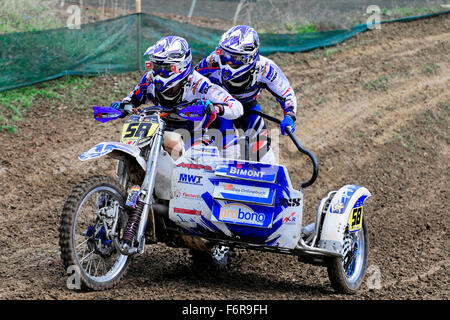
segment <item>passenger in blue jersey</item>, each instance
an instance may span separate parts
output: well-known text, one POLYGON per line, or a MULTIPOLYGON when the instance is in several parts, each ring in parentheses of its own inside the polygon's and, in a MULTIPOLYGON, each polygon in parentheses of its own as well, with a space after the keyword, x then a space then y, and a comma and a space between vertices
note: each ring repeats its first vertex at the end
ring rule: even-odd
MULTIPOLYGON (((244 108, 244 115, 235 120, 220 119, 219 123, 222 130, 229 129, 231 120, 237 129, 241 129, 250 139, 251 160, 272 163, 274 159, 273 151, 270 147, 270 139, 268 135, 268 131, 263 118, 250 113, 251 110, 261 111, 257 99, 262 90, 267 89, 276 99, 281 106, 284 118, 281 124, 281 131, 284 135, 286 127, 291 127, 291 132, 295 131, 295 124, 297 108, 297 101, 294 91, 286 77, 277 65, 271 60, 259 54, 259 38, 257 32, 249 26, 239 25, 232 28, 223 34, 216 50, 199 62, 195 68, 200 73, 208 77, 210 81, 224 88, 236 99, 241 102, 244 108)), ((226 146, 230 141, 224 141, 226 146)))

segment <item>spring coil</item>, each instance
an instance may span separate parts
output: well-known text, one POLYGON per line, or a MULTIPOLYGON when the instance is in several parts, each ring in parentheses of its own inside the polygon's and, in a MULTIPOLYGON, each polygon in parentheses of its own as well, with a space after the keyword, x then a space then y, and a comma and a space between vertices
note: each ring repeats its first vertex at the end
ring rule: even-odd
POLYGON ((145 203, 139 200, 138 199, 134 208, 130 210, 130 215, 128 219, 127 224, 124 231, 123 238, 124 242, 130 245, 131 245, 132 242, 136 234, 137 229, 139 225, 141 217, 144 207, 145 203))

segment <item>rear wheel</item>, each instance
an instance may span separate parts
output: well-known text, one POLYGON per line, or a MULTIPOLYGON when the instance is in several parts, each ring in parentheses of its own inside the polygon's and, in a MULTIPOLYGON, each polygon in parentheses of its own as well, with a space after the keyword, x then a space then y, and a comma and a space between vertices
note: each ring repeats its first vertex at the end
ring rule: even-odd
POLYGON ((363 281, 367 265, 369 246, 369 241, 366 223, 363 216, 362 227, 358 232, 349 233, 347 229, 344 236, 343 258, 332 258, 327 261, 327 266, 329 278, 332 286, 338 293, 355 294, 361 285, 363 281))
POLYGON ((74 188, 65 203, 63 209, 60 222, 60 236, 59 243, 64 266, 67 271, 71 267, 80 281, 80 285, 95 290, 101 290, 110 288, 116 284, 124 275, 130 260, 128 256, 120 254, 114 246, 111 239, 107 236, 108 232, 113 226, 118 215, 116 230, 121 234, 127 220, 125 208, 126 194, 122 188, 112 178, 104 176, 92 176, 82 182, 74 188))
POLYGON ((220 245, 216 245, 208 251, 204 251, 196 250, 191 249, 190 251, 194 268, 195 269, 201 271, 207 270, 224 271, 229 269, 232 263, 235 264, 240 260, 240 254, 236 250, 236 249, 225 246, 220 245))

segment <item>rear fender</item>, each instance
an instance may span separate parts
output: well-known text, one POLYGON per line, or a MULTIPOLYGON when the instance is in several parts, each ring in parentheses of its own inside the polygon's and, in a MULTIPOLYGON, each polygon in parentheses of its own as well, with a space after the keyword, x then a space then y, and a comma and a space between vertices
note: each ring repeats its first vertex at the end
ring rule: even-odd
POLYGON ((343 248, 343 240, 347 225, 351 233, 353 228, 355 228, 355 220, 362 223, 363 206, 364 202, 372 194, 364 187, 353 185, 346 185, 337 191, 332 200, 326 212, 319 241, 319 247, 325 249, 335 252, 341 253, 343 248))
POLYGON ((140 154, 141 150, 137 147, 117 142, 103 142, 98 144, 90 149, 84 152, 78 157, 81 161, 85 161, 94 159, 102 157, 108 154, 114 158, 121 158, 124 154, 132 156, 137 161, 144 171, 146 170, 146 162, 144 158, 140 154))

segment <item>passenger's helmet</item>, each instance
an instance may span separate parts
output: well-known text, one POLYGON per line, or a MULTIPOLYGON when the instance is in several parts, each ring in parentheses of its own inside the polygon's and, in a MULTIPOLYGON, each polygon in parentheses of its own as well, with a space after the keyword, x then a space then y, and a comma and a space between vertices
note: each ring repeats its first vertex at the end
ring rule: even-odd
POLYGON ((231 81, 244 78, 246 74, 253 70, 259 55, 259 38, 257 32, 251 27, 243 25, 239 25, 233 27, 223 34, 215 53, 220 56, 219 63, 222 79, 226 81, 231 81))
POLYGON ((154 45, 148 48, 144 55, 144 56, 148 56, 148 61, 146 61, 146 68, 152 72, 152 78, 156 91, 162 93, 173 87, 188 77, 192 70, 192 57, 189 45, 185 39, 177 36, 168 36, 160 40, 154 45))

